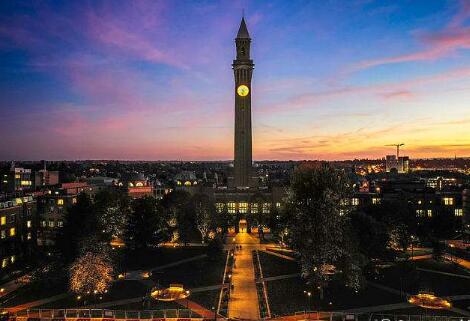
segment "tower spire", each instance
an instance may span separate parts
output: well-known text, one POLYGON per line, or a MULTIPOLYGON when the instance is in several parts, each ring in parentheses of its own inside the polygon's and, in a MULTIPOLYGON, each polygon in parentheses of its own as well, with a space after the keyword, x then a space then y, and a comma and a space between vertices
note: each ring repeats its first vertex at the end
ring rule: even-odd
POLYGON ((238 32, 237 37, 237 39, 250 39, 250 36, 247 29, 246 23, 244 17, 244 13, 243 15, 238 32))

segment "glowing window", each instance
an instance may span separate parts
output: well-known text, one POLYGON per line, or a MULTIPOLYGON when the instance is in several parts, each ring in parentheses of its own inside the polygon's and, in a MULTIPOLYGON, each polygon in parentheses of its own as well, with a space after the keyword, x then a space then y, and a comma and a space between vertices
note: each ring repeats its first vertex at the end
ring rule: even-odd
POLYGON ((57 223, 58 228, 59 227, 63 227, 63 221, 59 220, 57 223))
POLYGON ((55 225, 53 220, 51 220, 48 222, 48 226, 50 227, 54 227, 55 225))
POLYGON ((351 201, 351 205, 355 206, 359 205, 359 199, 357 198, 352 198, 351 201))
POLYGON ((217 203, 215 204, 217 213, 222 213, 224 209, 224 203, 217 203))
POLYGON ((31 232, 28 232, 27 235, 27 240, 30 240, 32 237, 31 232))
POLYGON ((58 205, 63 205, 64 204, 64 200, 62 199, 58 199, 57 202, 58 205))
POLYGON ((32 222, 33 221, 29 220, 27 222, 27 227, 30 228, 32 227, 32 222))
POLYGON ((372 198, 372 204, 376 205, 381 203, 381 199, 379 198, 372 198))
POLYGON ((1 239, 5 239, 6 237, 6 231, 4 230, 3 229, 0 233, 1 237, 1 239))
POLYGON ((5 268, 6 267, 8 263, 8 259, 6 258, 5 257, 2 261, 2 268, 5 268))
POLYGON ((258 204, 256 203, 252 203, 251 206, 251 213, 256 214, 258 213, 258 204))
POLYGON ((13 228, 10 228, 9 234, 11 235, 9 236, 15 236, 16 234, 16 230, 13 226, 13 228))
POLYGON ((276 208, 280 209, 279 208, 281 207, 281 203, 279 202, 276 203, 276 208))
POLYGON ((177 185, 180 186, 182 185, 182 182, 181 181, 177 181, 177 185))
POLYGON ((141 187, 145 185, 141 182, 138 182, 134 185, 137 187, 141 187))
POLYGON ((271 204, 269 203, 263 203, 262 209, 262 213, 265 214, 269 214, 271 209, 271 204))
POLYGON ((72 198, 72 203, 75 204, 77 203, 77 199, 75 198, 76 197, 72 198))
POLYGON ((227 203, 227 205, 228 213, 233 214, 237 213, 236 212, 236 203, 234 202, 231 202, 227 203))
POLYGON ((184 185, 186 186, 190 186, 193 184, 189 181, 185 181, 184 185))
POLYGON ((428 217, 432 217, 432 210, 430 209, 427 210, 427 215, 428 217))
POLYGON ((454 212, 455 216, 459 216, 459 217, 463 216, 463 209, 455 209, 454 212))
POLYGON ((453 205, 454 203, 454 199, 450 197, 444 197, 443 200, 444 205, 453 205))
POLYGON ((417 209, 416 211, 416 215, 420 217, 424 216, 425 213, 423 209, 417 209))
POLYGON ((23 186, 30 186, 31 185, 31 181, 24 180, 23 182, 22 180, 20 184, 23 186))
POLYGON ((244 202, 240 202, 239 205, 239 213, 247 213, 248 211, 248 203, 244 202))
POLYGON ((21 178, 20 174, 16 174, 15 177, 15 179, 20 179, 21 178))
POLYGON ((2 216, 0 220, 0 225, 5 225, 6 223, 6 216, 2 216))

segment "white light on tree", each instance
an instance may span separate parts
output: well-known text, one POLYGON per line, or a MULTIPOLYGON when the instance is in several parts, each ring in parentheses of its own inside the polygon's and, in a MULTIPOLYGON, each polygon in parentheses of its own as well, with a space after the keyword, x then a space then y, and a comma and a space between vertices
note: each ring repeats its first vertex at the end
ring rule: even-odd
POLYGON ((113 269, 111 264, 107 258, 99 256, 89 252, 87 252, 76 260, 70 267, 70 290, 78 294, 91 294, 89 293, 101 294, 106 293, 113 280, 112 273, 113 275, 113 269))

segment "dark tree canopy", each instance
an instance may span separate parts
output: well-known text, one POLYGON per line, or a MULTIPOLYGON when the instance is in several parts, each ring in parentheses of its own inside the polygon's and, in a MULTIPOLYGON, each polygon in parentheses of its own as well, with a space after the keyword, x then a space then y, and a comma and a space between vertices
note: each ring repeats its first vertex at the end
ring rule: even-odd
POLYGON ((314 167, 299 167, 294 173, 285 206, 285 219, 287 231, 287 243, 300 254, 302 273, 313 286, 326 286, 330 278, 328 271, 334 270, 340 271, 346 285, 356 288, 361 284, 361 265, 351 233, 348 209, 345 202, 350 196, 351 190, 349 181, 344 173, 326 164, 314 167))

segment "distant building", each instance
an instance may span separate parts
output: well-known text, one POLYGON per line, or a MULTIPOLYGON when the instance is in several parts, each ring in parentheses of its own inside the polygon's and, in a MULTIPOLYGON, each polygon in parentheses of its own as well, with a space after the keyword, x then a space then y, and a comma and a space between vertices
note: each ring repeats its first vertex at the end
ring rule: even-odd
POLYGON ((12 166, 9 170, 3 171, 0 175, 1 178, 0 191, 4 193, 12 193, 16 192, 32 190, 33 186, 32 175, 31 169, 28 169, 16 167, 15 168, 13 163, 12 166))
POLYGON ((394 155, 387 155, 386 158, 386 172, 396 172, 401 174, 404 173, 408 173, 409 171, 409 157, 407 156, 398 157, 398 158, 394 155))
POLYGON ((37 188, 43 186, 51 186, 59 184, 59 171, 50 171, 46 169, 45 169, 35 172, 34 177, 34 184, 35 188, 37 188))

